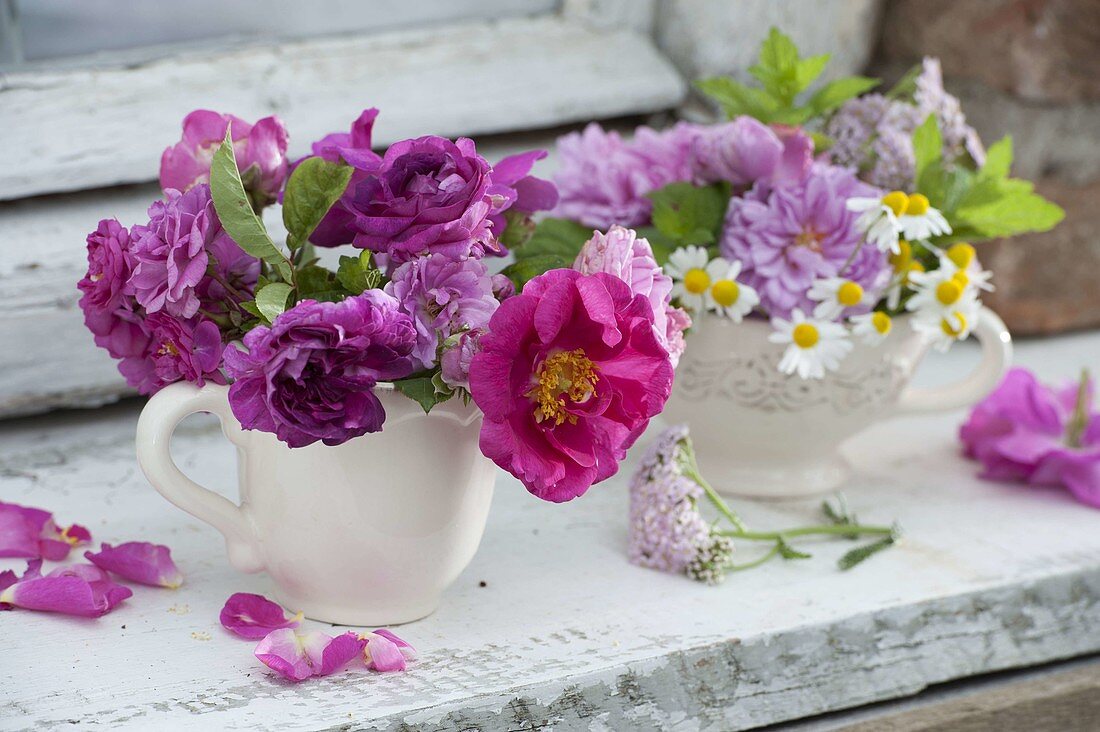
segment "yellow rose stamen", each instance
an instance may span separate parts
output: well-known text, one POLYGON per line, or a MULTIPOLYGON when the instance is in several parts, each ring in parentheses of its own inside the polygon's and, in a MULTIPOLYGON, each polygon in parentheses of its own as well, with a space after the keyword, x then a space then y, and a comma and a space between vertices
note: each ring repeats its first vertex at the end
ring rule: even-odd
POLYGON ((711 289, 711 294, 716 303, 723 307, 729 307, 736 303, 739 298, 739 286, 734 280, 720 280, 715 283, 711 289))
POLYGON ((885 313, 876 311, 872 315, 871 322, 876 331, 883 336, 888 335, 892 328, 892 319, 885 313))
POLYGON ((968 268, 973 261, 976 255, 976 251, 971 244, 964 242, 959 242, 949 247, 946 253, 947 258, 957 266, 961 270, 968 268))
POLYGON ((817 344, 820 338, 818 330, 815 326, 809 323, 800 323, 793 328, 792 337, 793 342, 799 347, 803 349, 807 349, 811 348, 817 344))
POLYGON ((847 281, 840 286, 837 291, 837 302, 846 307, 851 307, 859 304, 862 300, 864 293, 863 288, 857 283, 851 281, 847 281))
POLYGON ((583 404, 594 394, 596 384, 599 380, 595 365, 586 356, 583 349, 578 348, 571 351, 562 351, 548 357, 539 366, 535 375, 536 382, 525 395, 537 402, 534 411, 536 423, 551 420, 556 427, 567 421, 571 424, 576 424, 577 416, 565 410, 566 399, 575 404, 583 404))
POLYGON ((936 287, 936 299, 943 305, 951 305, 957 302, 963 294, 963 286, 957 281, 953 279, 942 282, 936 287))
POLYGON ((930 209, 930 203, 927 197, 919 193, 915 193, 909 196, 908 205, 906 213, 909 215, 916 216, 924 215, 930 209))
POLYGON ((905 214, 909 208, 910 202, 909 196, 905 193, 901 191, 893 191, 882 197, 882 204, 886 206, 892 210, 895 216, 901 216, 905 214))
POLYGON ((709 287, 711 283, 710 277, 704 269, 698 268, 692 268, 685 273, 683 281, 684 287, 688 292, 696 295, 704 293, 709 287))

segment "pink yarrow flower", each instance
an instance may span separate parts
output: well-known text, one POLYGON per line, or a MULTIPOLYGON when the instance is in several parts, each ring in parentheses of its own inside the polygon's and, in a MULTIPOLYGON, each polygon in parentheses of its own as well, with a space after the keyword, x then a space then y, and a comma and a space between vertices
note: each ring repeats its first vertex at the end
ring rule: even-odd
POLYGON ((220 614, 220 623, 229 631, 243 638, 256 640, 264 638, 273 631, 298 627, 303 617, 301 612, 292 617, 286 617, 281 606, 260 595, 251 593, 234 593, 227 600, 220 614))
POLYGON ((318 630, 301 636, 289 627, 272 631, 256 646, 255 655, 264 664, 288 680, 298 682, 314 676, 326 676, 340 670, 362 653, 366 641, 351 631, 332 637, 318 630))
POLYGON ((1034 485, 1060 486, 1066 488, 1081 502, 1100 509, 1100 413, 1093 408, 1093 382, 1084 376, 1079 384, 1056 389, 1043 385, 1027 369, 1013 368, 995 391, 975 407, 960 433, 966 455, 984 465, 981 477, 992 480, 1024 481, 1034 485))
POLYGON ((173 561, 168 547, 147 542, 127 542, 115 547, 106 543, 101 544, 99 552, 85 552, 85 558, 98 567, 128 580, 142 584, 177 589, 183 582, 183 576, 173 561))
POLYGON ((165 192, 172 189, 184 192, 199 184, 209 183, 212 157, 224 140, 227 130, 231 130, 234 151, 245 187, 256 204, 263 206, 274 202, 287 176, 288 166, 287 159, 288 133, 282 122, 275 116, 263 118, 253 125, 233 115, 206 110, 195 110, 185 117, 182 124, 183 134, 181 141, 163 152, 160 169, 160 185, 165 192))
POLYGON ((83 617, 99 617, 111 611, 120 603, 132 595, 132 591, 111 581, 106 572, 90 564, 80 564, 60 567, 45 575, 40 572, 41 560, 32 560, 23 576, 16 581, 12 572, 0 573, 0 609, 9 610, 14 607, 24 609, 59 613, 83 617))
MULTIPOLYGON (((638 237, 634 230, 613 225, 606 234, 596 231, 591 239, 583 246, 572 267, 583 274, 604 272, 619 278, 629 285, 633 293, 645 296, 653 310, 655 335, 669 353, 674 368, 677 364, 684 347, 683 331, 685 320, 672 311, 682 311, 669 305, 673 283, 671 278, 665 275, 657 263, 650 245, 646 239, 638 237)), ((690 317, 685 323, 690 326, 690 317)))
POLYGON ((673 372, 669 356, 653 331, 653 309, 645 295, 634 295, 624 281, 604 272, 584 276, 575 270, 552 269, 527 283, 522 293, 503 302, 490 321, 489 333, 481 338, 482 350, 474 356, 469 370, 472 397, 485 414, 480 440, 482 452, 523 482, 531 494, 558 503, 582 495, 591 485, 613 475, 629 447, 645 429, 650 418, 660 412, 670 393, 673 372))
POLYGON ((57 526, 50 512, 36 508, 0 502, 0 558, 19 558, 36 559, 41 558, 59 562, 67 557, 71 548, 91 540, 90 533, 83 527, 75 524, 63 530, 57 526))

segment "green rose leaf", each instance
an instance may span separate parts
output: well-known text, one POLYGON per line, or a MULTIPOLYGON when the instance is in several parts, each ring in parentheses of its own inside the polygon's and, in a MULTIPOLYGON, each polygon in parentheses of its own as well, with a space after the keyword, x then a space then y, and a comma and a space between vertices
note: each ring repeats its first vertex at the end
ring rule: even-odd
POLYGON ((913 134, 912 140, 915 162, 915 177, 917 184, 917 190, 923 193, 927 176, 932 165, 941 161, 943 144, 942 138, 935 115, 929 115, 921 125, 917 127, 913 134))
POLYGON ((371 252, 365 250, 358 257, 340 256, 339 265, 336 277, 340 284, 351 294, 357 295, 367 290, 376 288, 381 280, 381 273, 374 265, 371 258, 371 252))
POLYGON ((289 298, 293 291, 292 287, 285 283, 272 283, 257 291, 255 305, 263 318, 269 323, 274 321, 276 317, 285 311, 289 298))
POLYGON ((521 246, 512 250, 517 262, 524 259, 546 256, 553 256, 571 262, 576 258, 584 244, 593 234, 593 229, 566 219, 554 218, 546 218, 539 222, 528 240, 521 246))
POLYGON ((435 385, 434 375, 424 375, 404 379, 392 382, 397 391, 414 400, 421 406, 425 413, 430 413, 431 409, 438 404, 449 400, 453 395, 453 391, 440 392, 435 385))
POLYGON ((717 184, 706 186, 697 186, 687 183, 673 183, 647 195, 653 202, 652 222, 657 230, 680 246, 695 245, 708 245, 717 242, 729 203, 730 193, 728 184, 717 184))
POLYGON ((332 163, 318 157, 311 157, 301 162, 291 175, 287 182, 282 211, 284 223, 289 233, 288 244, 292 250, 306 242, 327 213, 346 190, 354 169, 347 165, 332 163))
POLYGON ((216 211, 223 227, 232 239, 247 253, 273 266, 286 281, 292 279, 291 265, 270 237, 262 221, 253 208, 244 188, 228 129, 225 139, 213 156, 210 177, 211 194, 216 211))
POLYGON ((501 272, 512 281, 518 291, 521 291, 526 283, 549 270, 559 268, 571 268, 573 260, 556 255, 548 254, 541 254, 519 260, 504 268, 501 272))

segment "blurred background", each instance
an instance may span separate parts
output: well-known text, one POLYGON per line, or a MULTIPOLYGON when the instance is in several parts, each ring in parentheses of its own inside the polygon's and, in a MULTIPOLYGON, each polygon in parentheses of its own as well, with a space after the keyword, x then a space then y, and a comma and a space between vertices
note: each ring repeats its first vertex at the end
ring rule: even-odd
MULTIPOLYGON (((1011 132, 1016 151, 1015 175, 1037 180, 1039 191, 1067 209, 1066 221, 1050 233, 984 244, 978 253, 996 276, 997 292, 985 299, 1021 336, 1100 326, 1100 69, 1100 2, 1096 0, 449 0, 311 0, 178 0, 172 4, 119 0, 0 0, 0 344, 0 417, 109 402, 128 394, 114 364, 83 328, 75 284, 84 271, 84 237, 103 216, 136 223, 159 191, 154 181, 162 149, 178 140, 180 119, 194 108, 209 108, 251 119, 277 113, 290 128, 292 158, 329 131, 345 130, 363 107, 380 107, 376 143, 427 133, 476 136, 481 153, 491 161, 523 147, 552 147, 557 136, 593 118, 627 129, 641 122, 665 124, 679 116, 703 118, 712 113, 691 90, 691 80, 725 73, 743 77, 770 25, 784 29, 806 54, 832 53, 825 79, 865 72, 891 82, 925 54, 941 57, 948 87, 987 143, 1011 132)), ((554 169, 553 151, 535 172, 547 175, 554 169)))

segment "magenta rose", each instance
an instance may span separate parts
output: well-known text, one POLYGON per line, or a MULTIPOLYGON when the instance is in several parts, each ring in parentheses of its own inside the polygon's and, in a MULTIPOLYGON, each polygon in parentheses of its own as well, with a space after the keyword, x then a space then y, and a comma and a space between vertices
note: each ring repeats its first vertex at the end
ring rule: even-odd
POLYGON ((491 182, 488 193, 492 202, 491 220, 494 235, 499 238, 508 225, 504 212, 510 210, 527 216, 535 212, 553 209, 558 201, 558 193, 555 185, 549 181, 530 175, 530 171, 535 162, 545 158, 547 154, 545 150, 534 150, 506 157, 492 167, 491 182))
POLYGON ((614 475, 627 450, 664 405, 670 393, 673 371, 668 354, 653 332, 653 309, 645 296, 633 294, 623 280, 603 272, 585 276, 573 270, 553 269, 527 283, 522 293, 503 302, 489 323, 489 332, 481 338, 481 351, 473 356, 469 374, 472 397, 485 414, 480 440, 482 453, 522 481, 530 492, 546 501, 563 502, 583 494, 593 484, 614 475))
POLYGON ((129 382, 143 394, 152 394, 169 384, 185 380, 202 387, 208 381, 221 384, 227 383, 220 370, 221 358, 224 347, 220 330, 215 323, 200 316, 188 320, 180 319, 159 312, 146 316, 142 325, 148 336, 147 350, 141 356, 124 359, 120 369, 129 382))
POLYGON ((414 257, 438 252, 453 259, 483 256, 487 250, 496 251, 499 246, 492 236, 490 222, 490 165, 477 154, 473 141, 465 138, 452 142, 442 137, 426 136, 393 144, 386 152, 377 170, 356 185, 350 202, 356 246, 385 254, 395 263, 402 263, 414 257))
POLYGON ((208 306, 215 310, 225 310, 220 300, 230 296, 224 287, 208 275, 208 266, 213 260, 217 277, 248 298, 259 274, 259 261, 245 254, 223 229, 215 211, 208 184, 201 184, 184 193, 169 189, 164 200, 154 202, 149 209, 150 221, 145 226, 134 226, 131 231, 134 269, 128 284, 139 304, 149 313, 164 311, 171 315, 185 319, 193 317, 201 307, 208 306))
POLYGON ((995 391, 975 407, 960 432, 966 455, 981 462, 983 466, 982 477, 993 480, 1025 481, 1032 484, 1066 487, 1080 502, 1100 508, 1100 414, 1092 409, 1093 385, 1091 380, 1054 389, 1041 384, 1027 369, 1013 368, 995 391))
POLYGON ((484 328, 499 304, 493 292, 493 282, 484 263, 476 259, 455 261, 436 253, 427 257, 416 258, 399 266, 391 275, 391 280, 385 287, 385 291, 399 301, 402 310, 411 316, 417 331, 417 343, 413 353, 418 363, 418 369, 430 369, 437 363, 437 354, 442 343, 452 335, 464 330, 484 328))
POLYGON ((166 149, 162 155, 160 171, 160 185, 165 192, 172 189, 184 192, 199 184, 209 183, 212 158, 230 128, 236 157, 245 187, 254 203, 263 206, 274 202, 286 179, 288 168, 287 158, 288 134, 282 122, 277 117, 265 117, 253 125, 235 116, 207 110, 196 110, 184 117, 182 139, 175 145, 166 149))
POLYGON ((415 367, 412 352, 416 342, 416 331, 410 316, 400 310, 398 300, 378 290, 372 290, 336 303, 305 300, 278 316, 270 327, 260 326, 245 334, 243 351, 231 345, 224 353, 225 370, 234 381, 228 396, 233 412, 244 428, 270 432, 291 447, 301 447, 319 441, 331 446, 382 428, 386 413, 373 390, 378 381, 398 379, 410 375, 415 367))

